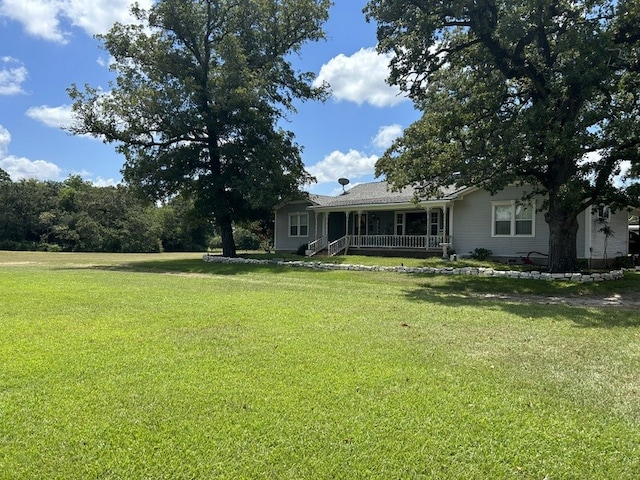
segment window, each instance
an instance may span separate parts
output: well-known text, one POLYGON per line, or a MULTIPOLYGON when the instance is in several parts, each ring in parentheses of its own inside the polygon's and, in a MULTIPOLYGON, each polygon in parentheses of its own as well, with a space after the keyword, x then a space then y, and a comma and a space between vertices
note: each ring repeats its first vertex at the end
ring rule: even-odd
POLYGON ((533 210, 530 205, 515 205, 515 235, 532 235, 533 231, 533 210))
POLYGON ((294 213, 289 215, 289 237, 308 237, 308 213, 294 213))
POLYGON ((535 203, 517 203, 514 201, 506 202, 492 202, 492 236, 535 236, 535 203))
POLYGON ((598 208, 598 218, 603 221, 610 221, 611 214, 611 210, 609 206, 604 205, 600 205, 598 208))

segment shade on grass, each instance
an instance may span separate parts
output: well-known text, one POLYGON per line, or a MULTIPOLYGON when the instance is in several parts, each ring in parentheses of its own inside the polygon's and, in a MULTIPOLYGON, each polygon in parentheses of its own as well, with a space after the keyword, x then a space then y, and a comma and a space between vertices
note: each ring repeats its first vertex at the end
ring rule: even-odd
POLYGON ((181 257, 38 256, 12 263, 10 253, 0 255, 0 332, 0 478, 545 478, 637 478, 640 468, 640 314, 634 310, 567 307, 465 298, 455 295, 448 278, 364 272, 316 272, 275 267, 201 266, 181 257))

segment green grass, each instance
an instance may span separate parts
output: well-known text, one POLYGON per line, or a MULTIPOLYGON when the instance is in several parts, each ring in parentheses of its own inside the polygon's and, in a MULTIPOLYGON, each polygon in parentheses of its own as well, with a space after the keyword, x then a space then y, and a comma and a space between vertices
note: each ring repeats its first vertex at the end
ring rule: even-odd
POLYGON ((316 271, 278 266, 206 264, 198 254, 166 255, 109 255, 0 252, 0 479, 89 479, 287 478, 298 479, 419 478, 634 479, 640 475, 640 312, 630 308, 586 308, 484 299, 482 292, 541 295, 634 295, 640 287, 640 274, 628 274, 623 281, 590 285, 370 272, 316 271))

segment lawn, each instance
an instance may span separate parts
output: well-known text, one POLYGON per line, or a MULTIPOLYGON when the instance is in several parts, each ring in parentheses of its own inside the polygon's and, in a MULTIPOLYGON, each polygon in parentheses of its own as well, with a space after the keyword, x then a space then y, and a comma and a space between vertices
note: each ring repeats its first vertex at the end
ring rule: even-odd
POLYGON ((495 478, 550 479, 637 479, 640 475, 640 312, 633 308, 550 305, 531 299, 544 295, 636 295, 640 287, 640 273, 629 273, 621 282, 581 285, 535 281, 396 274, 388 272, 319 271, 272 265, 221 265, 204 263, 199 254, 113 255, 0 252, 0 479, 206 479, 210 478, 327 479, 495 478), (527 294, 524 301, 484 298, 486 293, 527 294))

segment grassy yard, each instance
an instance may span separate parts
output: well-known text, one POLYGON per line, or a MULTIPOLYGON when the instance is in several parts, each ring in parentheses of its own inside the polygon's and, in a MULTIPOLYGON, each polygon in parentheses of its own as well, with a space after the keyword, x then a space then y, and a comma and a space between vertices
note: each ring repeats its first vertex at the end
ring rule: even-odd
POLYGON ((531 299, 540 296, 638 296, 640 273, 628 273, 624 281, 581 285, 535 281, 398 274, 387 272, 317 271, 273 265, 223 265, 203 263, 199 254, 113 255, 0 252, 0 479, 206 479, 210 478, 327 479, 498 479, 635 479, 640 477, 640 311, 636 308, 549 305, 531 299), (485 293, 526 294, 525 301, 486 298, 485 293))

